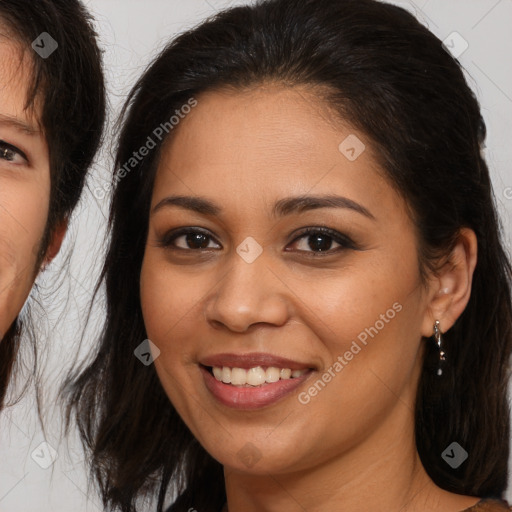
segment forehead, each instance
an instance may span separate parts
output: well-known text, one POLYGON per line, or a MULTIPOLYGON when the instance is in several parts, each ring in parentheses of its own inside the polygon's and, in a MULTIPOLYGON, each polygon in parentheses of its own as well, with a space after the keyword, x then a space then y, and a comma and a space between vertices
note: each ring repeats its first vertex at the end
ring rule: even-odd
POLYGON ((366 137, 359 132, 359 137, 365 139, 367 143, 365 152, 356 161, 350 162, 340 151, 340 145, 347 136, 354 135, 355 130, 336 117, 328 105, 311 91, 275 85, 277 86, 240 91, 212 91, 198 96, 196 107, 180 121, 176 131, 164 147, 157 175, 157 184, 194 184, 194 188, 215 185, 218 190, 220 183, 225 190, 237 185, 261 187, 261 182, 265 180, 267 190, 275 185, 297 186, 302 180, 302 188, 308 189, 320 183, 326 186, 341 173, 345 182, 361 183, 361 174, 381 175, 381 169, 373 155, 373 151, 366 137))
MULTIPOLYGON (((181 139, 174 144, 173 152, 179 149, 179 143, 188 142, 192 136, 203 141, 202 147, 211 155, 221 151, 228 151, 232 154, 239 153, 243 157, 253 148, 266 148, 267 153, 258 151, 259 158, 264 159, 266 155, 276 156, 280 153, 289 157, 292 153, 316 153, 320 140, 320 131, 340 131, 340 121, 335 122, 333 114, 327 105, 308 90, 297 87, 292 88, 276 84, 239 91, 227 89, 202 93, 197 99, 198 104, 180 124, 174 138, 181 139)), ((192 159, 195 154, 187 153, 192 159)), ((172 138, 169 145, 173 145, 172 138)))

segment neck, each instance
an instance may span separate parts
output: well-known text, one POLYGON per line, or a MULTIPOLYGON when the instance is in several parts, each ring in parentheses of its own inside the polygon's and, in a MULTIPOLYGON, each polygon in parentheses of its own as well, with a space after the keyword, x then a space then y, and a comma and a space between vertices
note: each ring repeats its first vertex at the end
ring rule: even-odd
POLYGON ((463 510, 476 503, 479 499, 451 494, 436 486, 426 472, 420 460, 415 445, 413 411, 399 403, 400 412, 357 446, 317 466, 298 471, 279 472, 270 470, 256 475, 225 467, 224 471, 229 512, 291 512, 335 510, 339 512, 352 512, 356 510, 399 510, 403 512, 439 512, 463 510))
POLYGON ((368 453, 370 463, 364 468, 359 464, 345 460, 343 466, 338 460, 334 460, 317 468, 296 473, 256 475, 251 475, 225 470, 226 489, 228 498, 229 512, 272 512, 336 510, 340 512, 359 510, 397 510, 408 512, 407 506, 419 498, 418 492, 429 488, 430 482, 419 461, 415 460, 406 466, 401 466, 389 456, 384 459, 368 453), (406 467, 408 474, 403 471, 406 467))

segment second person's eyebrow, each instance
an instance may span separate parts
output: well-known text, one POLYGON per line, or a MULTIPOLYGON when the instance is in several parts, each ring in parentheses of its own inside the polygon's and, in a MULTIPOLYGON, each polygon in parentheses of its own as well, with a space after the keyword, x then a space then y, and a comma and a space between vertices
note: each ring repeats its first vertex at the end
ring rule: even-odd
POLYGON ((29 123, 19 119, 15 117, 9 116, 2 114, 0 114, 0 125, 9 126, 14 128, 20 132, 25 133, 29 135, 33 135, 39 133, 40 131, 39 129, 29 123))

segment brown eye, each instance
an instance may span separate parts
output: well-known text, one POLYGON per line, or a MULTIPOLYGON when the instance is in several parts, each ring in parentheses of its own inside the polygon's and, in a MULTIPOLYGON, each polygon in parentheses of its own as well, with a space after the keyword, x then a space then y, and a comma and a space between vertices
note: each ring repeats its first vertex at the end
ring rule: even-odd
POLYGON ((314 235, 310 235, 301 237, 301 239, 307 240, 307 244, 302 244, 302 248, 299 243, 298 250, 308 250, 304 248, 307 245, 312 251, 319 252, 329 251, 332 247, 333 243, 336 243, 331 236, 323 234, 318 234, 314 235))
POLYGON ((24 153, 15 147, 3 141, 0 141, 0 161, 4 161, 18 165, 26 163, 27 159, 24 153))
POLYGON ((203 249, 208 247, 209 243, 209 237, 201 233, 192 233, 185 235, 183 235, 175 239, 175 241, 181 238, 184 238, 188 249, 203 249))
POLYGON ((160 241, 159 245, 166 248, 181 250, 193 250, 208 249, 215 248, 210 246, 210 244, 213 240, 212 236, 200 230, 188 228, 169 233, 160 241))
POLYGON ((311 228, 301 233, 293 242, 296 246, 296 251, 320 255, 330 253, 328 254, 336 253, 345 249, 355 249, 355 244, 346 236, 328 228, 322 228, 311 228))

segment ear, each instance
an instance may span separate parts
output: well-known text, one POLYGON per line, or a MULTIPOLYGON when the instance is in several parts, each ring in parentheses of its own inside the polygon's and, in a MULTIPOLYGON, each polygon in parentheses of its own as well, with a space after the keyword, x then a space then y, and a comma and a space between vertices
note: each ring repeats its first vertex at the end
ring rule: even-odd
POLYGON ((433 327, 436 320, 440 322, 441 332, 446 332, 451 328, 467 306, 470 298, 473 275, 477 261, 477 237, 473 230, 463 227, 460 231, 457 243, 452 251, 436 274, 432 276, 430 282, 427 308, 422 328, 422 336, 427 337, 432 336, 434 331, 433 327))
POLYGON ((43 264, 43 269, 48 266, 58 253, 62 245, 63 240, 68 228, 68 218, 66 217, 58 224, 53 233, 50 243, 46 252, 45 258, 43 264))

